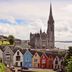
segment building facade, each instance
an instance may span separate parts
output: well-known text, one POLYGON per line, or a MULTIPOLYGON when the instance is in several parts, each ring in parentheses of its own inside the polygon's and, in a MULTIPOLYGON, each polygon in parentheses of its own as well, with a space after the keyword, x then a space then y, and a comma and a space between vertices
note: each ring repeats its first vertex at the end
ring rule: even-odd
POLYGON ((37 52, 33 55, 32 62, 32 67, 34 68, 38 68, 40 63, 40 57, 38 53, 37 52))
POLYGON ((20 49, 16 50, 16 52, 14 53, 13 60, 13 65, 16 66, 21 67, 22 65, 23 59, 23 55, 20 49))
POLYGON ((55 70, 59 69, 60 63, 60 59, 57 55, 54 59, 53 64, 53 69, 55 70))
POLYGON ((40 66, 39 64, 40 68, 46 69, 44 68, 48 68, 48 58, 46 54, 44 53, 43 53, 40 59, 40 66))
POLYGON ((48 24, 47 27, 47 32, 45 33, 44 31, 43 33, 41 29, 40 32, 41 33, 36 33, 34 34, 30 33, 30 44, 32 48, 44 48, 53 49, 54 47, 54 21, 52 13, 52 7, 50 3, 50 10, 49 19, 47 23, 48 24))
POLYGON ((53 69, 53 64, 54 56, 50 54, 46 55, 48 56, 48 69, 53 69))
POLYGON ((32 56, 33 56, 29 50, 25 50, 27 51, 23 54, 23 62, 22 66, 24 67, 31 68, 32 66, 32 56))
POLYGON ((5 48, 3 49, 5 49, 3 53, 3 61, 6 65, 10 67, 13 66, 13 57, 14 53, 10 47, 9 46, 5 46, 5 48))
POLYGON ((52 51, 40 52, 42 51, 37 51, 29 49, 23 49, 16 47, 4 46, 6 47, 1 48, 4 50, 1 51, 0 49, 0 54, 1 54, 0 58, 2 58, 4 64, 5 64, 10 67, 16 66, 17 68, 19 66, 20 67, 35 68, 41 68, 52 69, 56 70, 60 68, 63 68, 62 64, 64 59, 64 56, 57 55, 59 54, 57 53, 52 51), (3 57, 2 55, 3 52, 3 57))

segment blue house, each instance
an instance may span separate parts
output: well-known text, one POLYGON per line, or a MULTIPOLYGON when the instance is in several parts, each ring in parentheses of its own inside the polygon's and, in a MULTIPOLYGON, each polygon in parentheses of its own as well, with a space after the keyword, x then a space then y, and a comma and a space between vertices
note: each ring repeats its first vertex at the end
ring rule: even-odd
POLYGON ((27 51, 23 54, 23 62, 22 66, 24 67, 31 68, 32 66, 32 55, 30 51, 29 50, 25 50, 27 51))

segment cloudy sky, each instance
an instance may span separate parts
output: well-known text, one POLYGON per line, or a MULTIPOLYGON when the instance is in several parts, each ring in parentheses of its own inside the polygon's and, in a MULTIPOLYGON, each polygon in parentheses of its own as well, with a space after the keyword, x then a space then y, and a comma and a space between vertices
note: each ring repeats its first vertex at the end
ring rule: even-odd
MULTIPOLYGON (((55 22, 55 40, 58 41, 72 41, 72 1, 70 0, 0 0, 0 33, 1 35, 5 35, 7 36, 11 34, 12 36, 12 34, 17 38, 23 39, 25 40, 29 39, 29 36, 30 32, 34 33, 39 32, 40 29, 43 29, 41 30, 46 32, 47 28, 47 24, 49 13, 50 6, 50 2, 52 3, 53 15, 55 22)), ((62 44, 56 43, 56 46, 59 47, 64 48, 62 47, 67 47, 68 45, 72 45, 72 42, 71 44, 69 43, 65 44, 65 46, 62 42, 62 44)))

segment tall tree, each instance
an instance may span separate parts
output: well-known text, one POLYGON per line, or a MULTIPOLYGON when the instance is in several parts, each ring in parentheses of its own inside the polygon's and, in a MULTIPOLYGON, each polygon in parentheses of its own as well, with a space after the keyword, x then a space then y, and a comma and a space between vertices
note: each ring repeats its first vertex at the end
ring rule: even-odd
POLYGON ((72 66, 72 46, 70 46, 64 58, 64 60, 63 64, 65 72, 72 72, 72 68, 71 70, 72 66))
POLYGON ((66 54, 64 60, 64 66, 67 66, 68 65, 68 61, 72 55, 72 46, 70 46, 67 53, 66 54))
POLYGON ((15 39, 13 35, 9 35, 8 38, 9 41, 12 46, 14 43, 14 39, 15 39))
POLYGON ((68 64, 66 68, 66 72, 72 72, 72 57, 70 57, 69 61, 68 59, 68 64))

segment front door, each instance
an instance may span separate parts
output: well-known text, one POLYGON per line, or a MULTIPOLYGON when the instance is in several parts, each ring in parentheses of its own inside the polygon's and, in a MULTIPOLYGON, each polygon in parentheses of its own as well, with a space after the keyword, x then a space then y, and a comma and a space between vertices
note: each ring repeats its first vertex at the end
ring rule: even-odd
POLYGON ((22 62, 20 62, 20 66, 22 67, 22 62))

